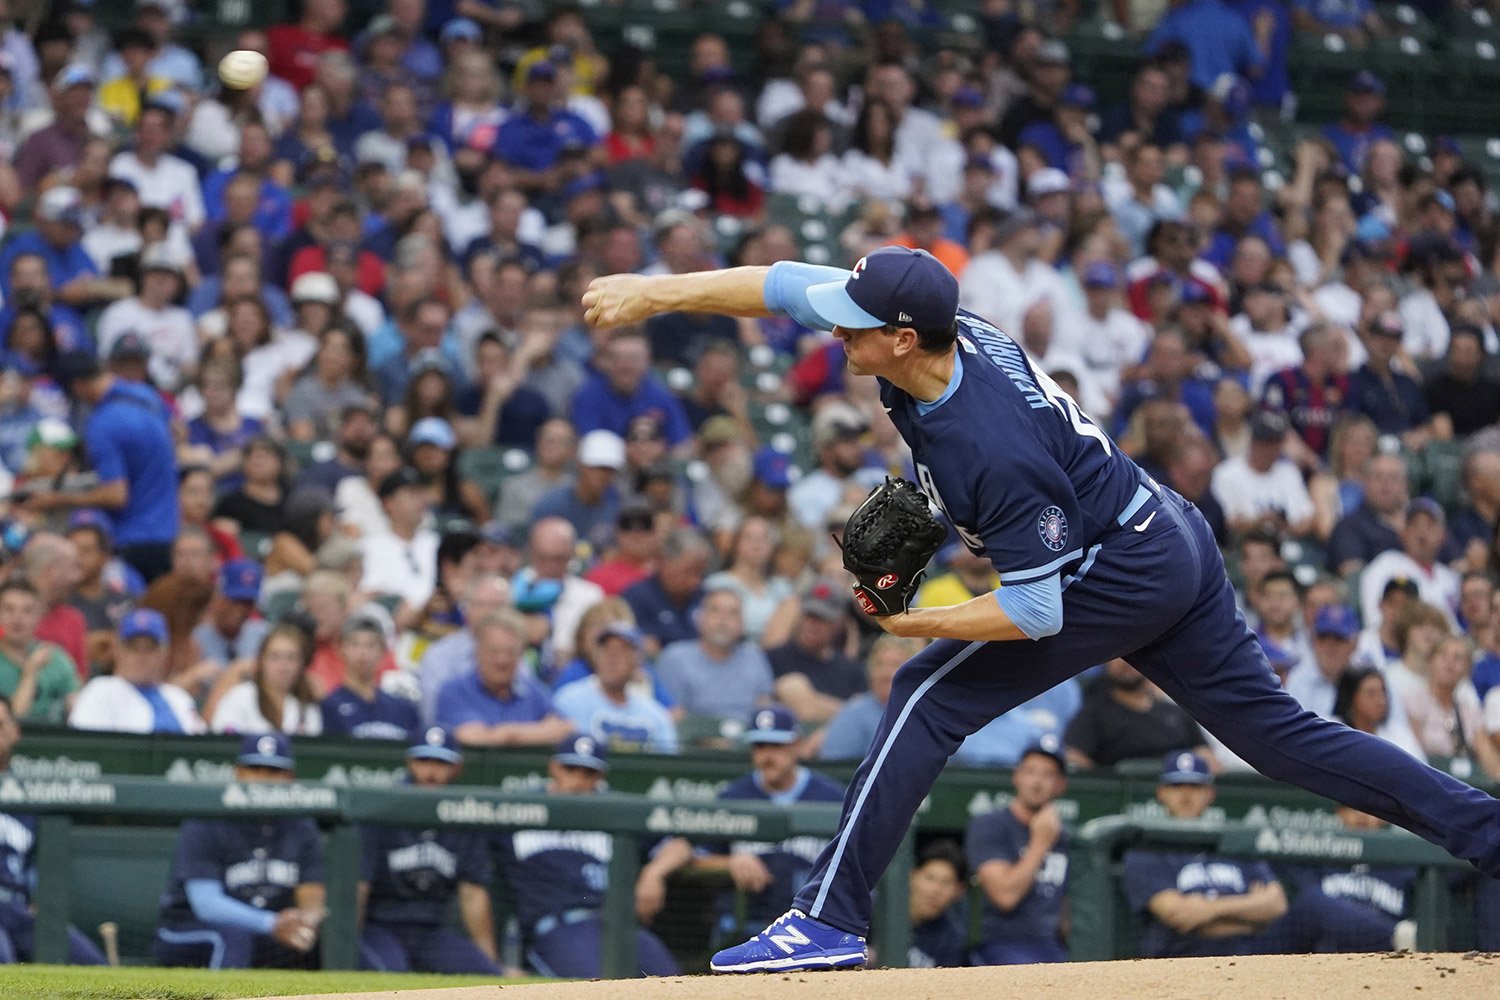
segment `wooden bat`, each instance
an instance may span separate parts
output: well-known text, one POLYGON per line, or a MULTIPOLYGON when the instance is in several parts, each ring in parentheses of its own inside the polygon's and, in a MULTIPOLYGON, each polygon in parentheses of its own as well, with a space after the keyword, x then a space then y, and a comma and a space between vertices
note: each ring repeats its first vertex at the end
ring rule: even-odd
POLYGON ((120 960, 118 942, 118 924, 112 920, 99 924, 98 932, 103 944, 109 967, 120 967, 120 960))

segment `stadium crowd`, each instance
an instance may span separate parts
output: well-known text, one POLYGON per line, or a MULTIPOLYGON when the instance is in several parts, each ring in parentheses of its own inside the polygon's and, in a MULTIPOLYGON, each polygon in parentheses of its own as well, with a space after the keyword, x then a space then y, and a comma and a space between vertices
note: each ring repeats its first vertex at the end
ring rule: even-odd
MULTIPOLYGON (((683 74, 664 72, 651 53, 593 34, 586 9, 554 4, 538 19, 511 2, 394 0, 377 9, 310 0, 287 22, 204 40, 180 0, 138 0, 128 25, 106 32, 92 0, 58 2, 28 18, 0 3, 0 485, 3 489, 0 688, 17 720, 118 732, 363 737, 416 744, 436 726, 446 747, 547 747, 582 736, 613 753, 734 745, 759 719, 797 754, 748 796, 790 802, 821 781, 800 761, 859 759, 870 743, 896 668, 920 646, 885 635, 852 604, 835 537, 855 504, 887 474, 919 478, 870 381, 845 374, 839 340, 792 322, 674 314, 614 332, 585 325, 579 298, 593 276, 809 259, 844 266, 891 242, 930 250, 959 277, 963 305, 1002 329, 1151 475, 1197 504, 1215 527, 1270 665, 1305 706, 1467 774, 1500 778, 1500 224, 1484 175, 1446 135, 1417 159, 1384 121, 1385 82, 1367 70, 1349 77, 1343 116, 1299 141, 1290 177, 1262 171, 1258 136, 1290 106, 1286 40, 1295 25, 1360 37, 1386 29, 1367 3, 1177 0, 1149 16, 1123 3, 1107 14, 1142 35, 1141 59, 1124 93, 1102 94, 1075 78, 1065 34, 1075 5, 974 4, 978 38, 948 39, 929 0, 794 0, 767 7, 746 53, 710 32, 693 39, 683 74), (242 90, 214 59, 232 48, 264 53, 271 75, 242 90)), ((1017 767, 1018 803, 1009 821, 923 854, 920 924, 946 919, 971 866, 997 915, 1030 900, 1042 918, 1064 875, 1050 770, 1189 753, 1164 771, 1164 788, 1202 785, 1242 764, 1122 660, 1041 695, 966 740, 959 761, 1017 767)), ((1282 915, 1270 898, 1250 915, 1210 915, 1139 889, 1167 950, 1195 926, 1247 936, 1282 915)), ((993 567, 954 541, 916 598, 922 606, 956 603, 1000 586, 993 567)), ((668 859, 726 870, 741 889, 765 890, 766 866, 699 848, 668 859)), ((981 947, 974 960, 1040 960, 1058 949, 981 947)), ((787 896, 808 855, 774 879, 787 896)))

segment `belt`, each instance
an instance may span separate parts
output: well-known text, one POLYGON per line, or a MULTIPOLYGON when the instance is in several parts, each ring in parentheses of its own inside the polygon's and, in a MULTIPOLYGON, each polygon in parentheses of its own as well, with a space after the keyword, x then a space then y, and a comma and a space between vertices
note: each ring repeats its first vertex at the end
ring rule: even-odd
POLYGON ((558 914, 550 914, 537 921, 532 930, 533 939, 541 938, 560 927, 574 925, 596 917, 599 911, 589 908, 577 908, 558 914))

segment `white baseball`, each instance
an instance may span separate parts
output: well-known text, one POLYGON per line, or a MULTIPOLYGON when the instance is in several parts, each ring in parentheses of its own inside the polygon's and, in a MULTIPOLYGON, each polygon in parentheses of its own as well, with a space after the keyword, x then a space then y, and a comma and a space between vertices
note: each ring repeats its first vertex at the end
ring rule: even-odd
POLYGON ((258 52, 250 50, 235 50, 223 57, 218 66, 218 73, 221 80, 228 87, 239 90, 248 90, 263 81, 269 73, 268 61, 265 56, 258 52))

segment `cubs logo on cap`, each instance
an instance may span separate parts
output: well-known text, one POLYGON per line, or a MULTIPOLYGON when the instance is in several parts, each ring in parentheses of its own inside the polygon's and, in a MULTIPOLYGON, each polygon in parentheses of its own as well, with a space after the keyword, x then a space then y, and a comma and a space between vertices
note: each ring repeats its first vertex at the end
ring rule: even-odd
POLYGON ((142 608, 130 612, 121 623, 119 630, 120 639, 127 642, 133 639, 143 637, 151 638, 159 645, 166 645, 168 641, 168 628, 164 617, 158 611, 142 608))
POLYGON ((1038 755, 1046 757, 1054 761, 1063 772, 1067 771, 1067 763, 1062 742, 1054 733, 1044 733, 1022 753, 1021 759, 1033 755, 1038 755))
POLYGON ((421 733, 420 737, 408 750, 407 755, 408 759, 422 759, 437 760, 454 764, 462 763, 463 758, 462 749, 452 731, 442 726, 431 726, 421 733))
POLYGON ((952 273, 927 251, 898 247, 884 247, 857 260, 846 280, 813 285, 807 288, 807 299, 820 317, 831 325, 849 329, 870 329, 891 325, 911 327, 920 331, 941 331, 950 328, 956 320, 958 307, 958 283, 952 273))
POLYGON ((289 737, 280 732, 274 733, 247 735, 243 740, 240 754, 236 759, 236 764, 251 767, 264 767, 287 771, 294 770, 294 761, 289 737))
POLYGON ((785 745, 795 742, 800 735, 796 718, 790 709, 784 705, 776 704, 758 710, 752 715, 749 726, 744 736, 746 742, 752 745, 767 744, 785 745))
POLYGON ((259 564, 249 559, 236 559, 225 563, 220 572, 219 584, 221 593, 229 600, 255 602, 259 597, 262 580, 262 570, 259 564))

